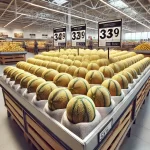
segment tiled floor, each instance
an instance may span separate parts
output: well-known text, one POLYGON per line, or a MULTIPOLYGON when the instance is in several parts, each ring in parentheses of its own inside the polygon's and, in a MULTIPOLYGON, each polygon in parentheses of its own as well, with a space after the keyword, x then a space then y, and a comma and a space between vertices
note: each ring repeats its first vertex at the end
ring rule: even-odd
MULTIPOLYGON (((145 105, 143 105, 141 110, 140 111, 135 125, 132 126, 131 138, 126 138, 121 147, 120 150, 150 150, 150 114, 150 96, 149 96, 146 101, 145 105)), ((6 109, 4 106, 3 98, 2 93, 0 88, 0 91, 0 134, 1 134, 0 139, 0 150, 32 150, 31 148, 25 140, 23 136, 22 132, 13 120, 7 118, 6 109)), ((3 69, 5 66, 0 65, 0 74, 2 73, 3 69)), ((27 58, 31 57, 34 55, 29 53, 27 54, 27 58)))

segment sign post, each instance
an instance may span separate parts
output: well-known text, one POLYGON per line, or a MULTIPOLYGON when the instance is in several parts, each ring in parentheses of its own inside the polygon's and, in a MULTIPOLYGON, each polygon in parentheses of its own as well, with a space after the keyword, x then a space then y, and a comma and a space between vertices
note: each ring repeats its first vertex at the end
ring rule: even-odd
POLYGON ((121 47, 121 43, 122 31, 122 19, 118 19, 118 20, 107 21, 101 22, 98 23, 98 46, 101 47, 107 47, 108 49, 108 60, 109 58, 109 48, 112 47, 121 47))
POLYGON ((85 25, 71 26, 71 30, 72 40, 72 46, 74 47, 78 47, 78 56, 79 54, 79 48, 81 47, 85 47, 86 45, 86 23, 85 25))
POLYGON ((61 27, 63 28, 54 28, 53 31, 54 47, 59 47, 59 51, 60 51, 60 47, 66 47, 66 27, 61 27))

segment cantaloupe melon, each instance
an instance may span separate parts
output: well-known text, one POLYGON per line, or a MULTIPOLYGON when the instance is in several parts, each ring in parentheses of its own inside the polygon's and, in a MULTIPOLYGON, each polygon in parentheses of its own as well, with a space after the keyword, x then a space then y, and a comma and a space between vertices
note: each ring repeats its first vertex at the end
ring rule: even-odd
POLYGON ((84 61, 81 63, 81 67, 87 68, 87 67, 89 63, 88 61, 84 61))
POLYGON ((102 84, 102 86, 106 87, 109 91, 112 97, 113 96, 121 96, 121 87, 119 83, 115 80, 111 79, 109 79, 105 80, 102 84))
MULTIPOLYGON (((57 63, 63 64, 64 60, 63 58, 59 58, 57 61, 57 63)), ((68 57, 68 59, 69 59, 69 58, 68 57)))
POLYGON ((38 78, 33 79, 29 81, 27 85, 27 89, 28 93, 35 93, 37 88, 41 83, 45 83, 46 81, 43 79, 38 77, 38 78))
POLYGON ((47 68, 45 67, 41 67, 39 68, 35 71, 35 75, 38 77, 42 77, 43 72, 47 71, 47 68))
POLYGON ((107 66, 111 67, 114 71, 116 73, 117 73, 121 71, 119 67, 116 63, 113 63, 107 66))
POLYGON ((63 61, 63 64, 65 64, 69 66, 72 64, 72 60, 68 59, 67 59, 63 61))
POLYGON ((53 69, 47 69, 47 70, 43 72, 42 77, 44 79, 47 81, 53 81, 54 78, 59 72, 53 69))
POLYGON ((61 73, 66 71, 68 69, 68 65, 64 64, 62 64, 57 67, 57 71, 61 73))
POLYGON ((98 67, 107 66, 109 63, 107 59, 98 59, 96 63, 100 66, 98 67))
POLYGON ((47 67, 49 63, 49 61, 43 61, 42 66, 47 68, 47 67))
POLYGON ((68 87, 69 91, 70 90, 72 94, 79 94, 86 95, 90 87, 89 83, 84 79, 79 77, 77 77, 73 79, 69 82, 68 87))
POLYGON ((107 66, 102 66, 104 67, 100 67, 99 71, 103 73, 104 77, 108 78, 112 78, 110 77, 114 76, 114 71, 111 67, 107 66))
POLYGON ((85 122, 92 122, 94 120, 95 116, 95 106, 93 102, 90 98, 86 96, 80 95, 81 96, 76 96, 71 99, 68 104, 66 109, 67 111, 67 117, 70 122, 74 124, 85 122))
POLYGON ((102 86, 94 86, 90 88, 87 94, 87 96, 91 98, 93 101, 96 107, 109 107, 111 104, 111 97, 110 93, 107 88, 106 88, 102 86))
POLYGON ((82 61, 82 56, 76 56, 75 59, 76 60, 82 61))
POLYGON ((38 66, 42 66, 43 61, 38 59, 37 59, 34 64, 38 66))
POLYGON ((128 72, 127 71, 123 71, 118 74, 120 74, 124 75, 128 81, 128 83, 133 83, 133 79, 132 75, 128 72))
POLYGON ((23 69, 23 68, 26 63, 27 62, 21 61, 17 63, 16 66, 17 68, 22 69, 23 69))
POLYGON ((36 70, 37 70, 41 67, 37 66, 33 65, 35 66, 30 67, 28 72, 32 73, 30 74, 35 74, 36 70))
POLYGON ((123 63, 119 61, 120 62, 116 62, 117 66, 118 65, 120 69, 119 71, 121 71, 125 69, 124 63, 123 63))
POLYGON ((35 64, 35 61, 38 59, 33 58, 29 58, 28 57, 27 62, 31 64, 35 64))
POLYGON ((115 75, 111 78, 115 80, 120 84, 121 88, 122 89, 128 89, 128 80, 127 79, 124 75, 118 74, 115 75))
POLYGON ((54 89, 50 94, 48 98, 48 106, 51 111, 53 111, 59 109, 65 109, 68 103, 72 97, 72 95, 70 91, 66 88, 56 88, 58 89, 54 89))
POLYGON ((24 70, 28 72, 31 67, 34 66, 36 65, 34 65, 29 63, 25 65, 24 70))
POLYGON ((138 78, 136 70, 132 68, 127 68, 123 71, 126 71, 130 73, 132 75, 133 79, 137 79, 138 78))
POLYGON ((92 71, 88 71, 88 72, 85 77, 85 78, 88 82, 90 84, 102 84, 103 80, 104 82, 104 77, 102 73, 100 71, 96 70, 90 70, 92 71))
POLYGON ((80 67, 81 66, 81 62, 78 60, 76 60, 72 62, 72 66, 73 65, 77 67, 80 67))
POLYGON ((87 67, 88 70, 99 70, 99 66, 95 63, 89 63, 87 67))
POLYGON ((15 67, 11 69, 7 72, 7 78, 11 78, 11 75, 15 72, 19 70, 19 69, 15 67))
POLYGON ((73 78, 70 74, 64 73, 59 73, 54 77, 53 82, 58 86, 67 87, 69 83, 73 78))
POLYGON ((55 69, 55 71, 60 64, 55 62, 50 62, 47 66, 47 68, 51 69, 55 69))
POLYGON ((48 100, 48 98, 50 94, 53 90, 57 88, 57 86, 52 82, 46 82, 41 84, 37 87, 36 92, 36 99, 39 100, 48 100))
POLYGON ((14 81, 17 74, 25 72, 23 70, 19 69, 15 71, 10 74, 10 81, 14 81))
POLYGON ((68 55, 68 59, 74 60, 75 58, 75 56, 73 55, 68 55))
POLYGON ((76 69, 74 73, 74 76, 77 77, 85 78, 86 75, 88 71, 87 69, 83 67, 80 67, 76 69))
POLYGON ((75 71, 77 68, 76 66, 70 66, 66 69, 66 73, 67 73, 73 76, 75 71))
POLYGON ((8 66, 4 68, 3 73, 4 75, 8 75, 6 74, 11 70, 15 68, 16 67, 10 66, 8 66))
POLYGON ((15 84, 20 84, 21 79, 27 76, 31 75, 33 75, 27 72, 23 72, 18 74, 17 74, 15 78, 15 84))

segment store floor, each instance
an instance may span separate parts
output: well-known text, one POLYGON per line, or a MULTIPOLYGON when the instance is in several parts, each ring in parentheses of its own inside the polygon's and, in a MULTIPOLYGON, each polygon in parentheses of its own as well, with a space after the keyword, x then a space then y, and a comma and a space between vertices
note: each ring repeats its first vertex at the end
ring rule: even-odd
MULTIPOLYGON (((2 93, 0 88, 0 90, 0 134, 1 134, 0 139, 0 150, 32 150, 32 149, 29 144, 25 141, 22 131, 20 129, 16 124, 10 117, 8 120, 7 116, 6 109, 4 106, 4 103, 2 93)), ((150 114, 150 94, 145 103, 145 105, 143 105, 138 115, 138 117, 136 121, 136 124, 132 126, 131 138, 126 138, 121 147, 120 150, 150 150, 150 114)), ((5 66, 0 65, 0 74, 2 74, 3 69, 5 66)), ((29 53, 27 54, 27 58, 32 57, 33 57, 33 54, 29 53)))

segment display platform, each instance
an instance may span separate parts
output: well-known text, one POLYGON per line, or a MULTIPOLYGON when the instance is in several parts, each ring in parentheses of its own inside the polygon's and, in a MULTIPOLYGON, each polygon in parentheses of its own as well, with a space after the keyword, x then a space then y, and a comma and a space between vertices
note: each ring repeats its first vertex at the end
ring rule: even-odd
POLYGON ((141 51, 137 50, 135 51, 131 51, 137 53, 138 54, 142 54, 146 57, 150 57, 150 50, 145 51, 143 50, 139 50, 141 51))
POLYGON ((59 149, 90 150, 102 149, 104 150, 108 149, 115 150, 120 146, 125 136, 130 133, 131 126, 135 120, 138 113, 150 89, 150 70, 148 66, 140 77, 138 81, 134 87, 114 109, 111 113, 104 118, 95 128, 92 132, 91 132, 83 139, 80 138, 64 126, 59 122, 52 118, 41 109, 40 109, 30 101, 20 94, 14 91, 11 86, 4 81, 3 77, 0 77, 0 84, 2 88, 6 107, 7 107, 8 111, 8 116, 12 115, 12 116, 23 131, 24 133, 38 149, 46 149, 44 150, 54 149, 58 150, 59 149))

